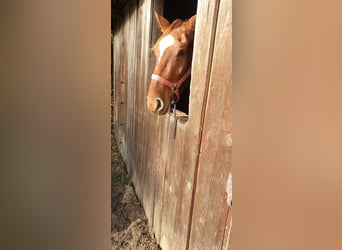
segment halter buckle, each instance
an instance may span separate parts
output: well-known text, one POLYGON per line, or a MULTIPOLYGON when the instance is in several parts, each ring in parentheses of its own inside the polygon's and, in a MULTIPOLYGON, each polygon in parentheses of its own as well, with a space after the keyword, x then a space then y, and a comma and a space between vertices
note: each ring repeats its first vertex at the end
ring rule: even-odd
POLYGON ((173 83, 173 87, 172 85, 171 89, 173 93, 177 93, 176 92, 178 88, 178 87, 177 83, 173 83))

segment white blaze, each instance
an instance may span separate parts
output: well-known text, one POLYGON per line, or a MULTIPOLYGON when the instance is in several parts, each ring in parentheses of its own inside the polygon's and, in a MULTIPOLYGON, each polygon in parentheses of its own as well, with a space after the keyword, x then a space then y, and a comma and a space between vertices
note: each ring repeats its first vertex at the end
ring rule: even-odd
POLYGON ((160 54, 158 60, 159 62, 161 59, 163 54, 167 48, 173 45, 175 40, 173 36, 172 35, 168 35, 166 36, 161 40, 159 44, 159 48, 160 54))

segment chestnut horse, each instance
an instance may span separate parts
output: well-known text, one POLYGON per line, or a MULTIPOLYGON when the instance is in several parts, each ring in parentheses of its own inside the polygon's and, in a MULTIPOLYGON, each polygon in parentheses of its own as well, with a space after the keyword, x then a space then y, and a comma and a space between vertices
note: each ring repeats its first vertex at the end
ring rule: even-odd
POLYGON ((156 57, 156 65, 151 78, 151 82, 147 98, 147 105, 150 111, 156 114, 162 115, 167 113, 169 106, 172 101, 178 102, 180 98, 180 94, 182 85, 191 73, 191 66, 196 15, 185 21, 178 19, 174 20, 170 25, 169 21, 155 12, 156 19, 162 34, 152 49, 156 57))

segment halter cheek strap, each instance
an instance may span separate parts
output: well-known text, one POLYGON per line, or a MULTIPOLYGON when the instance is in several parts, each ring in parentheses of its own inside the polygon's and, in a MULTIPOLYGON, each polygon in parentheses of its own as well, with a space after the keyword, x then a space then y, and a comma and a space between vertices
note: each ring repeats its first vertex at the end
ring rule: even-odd
POLYGON ((154 80, 158 81, 167 86, 171 89, 174 94, 175 92, 176 97, 176 101, 178 102, 180 98, 179 88, 181 87, 181 86, 190 75, 191 73, 191 66, 188 70, 180 80, 175 83, 170 82, 170 81, 158 75, 154 74, 152 74, 151 79, 154 80))

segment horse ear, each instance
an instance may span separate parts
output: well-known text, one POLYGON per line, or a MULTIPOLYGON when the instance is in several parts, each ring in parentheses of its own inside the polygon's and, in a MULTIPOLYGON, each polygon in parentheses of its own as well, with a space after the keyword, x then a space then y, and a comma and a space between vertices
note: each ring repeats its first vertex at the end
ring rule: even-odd
POLYGON ((196 19, 196 15, 194 15, 189 19, 188 19, 186 23, 187 23, 187 26, 189 30, 194 31, 195 29, 196 19))
POLYGON ((170 24, 169 21, 162 16, 160 15, 154 10, 154 13, 158 24, 161 31, 164 32, 170 24))

